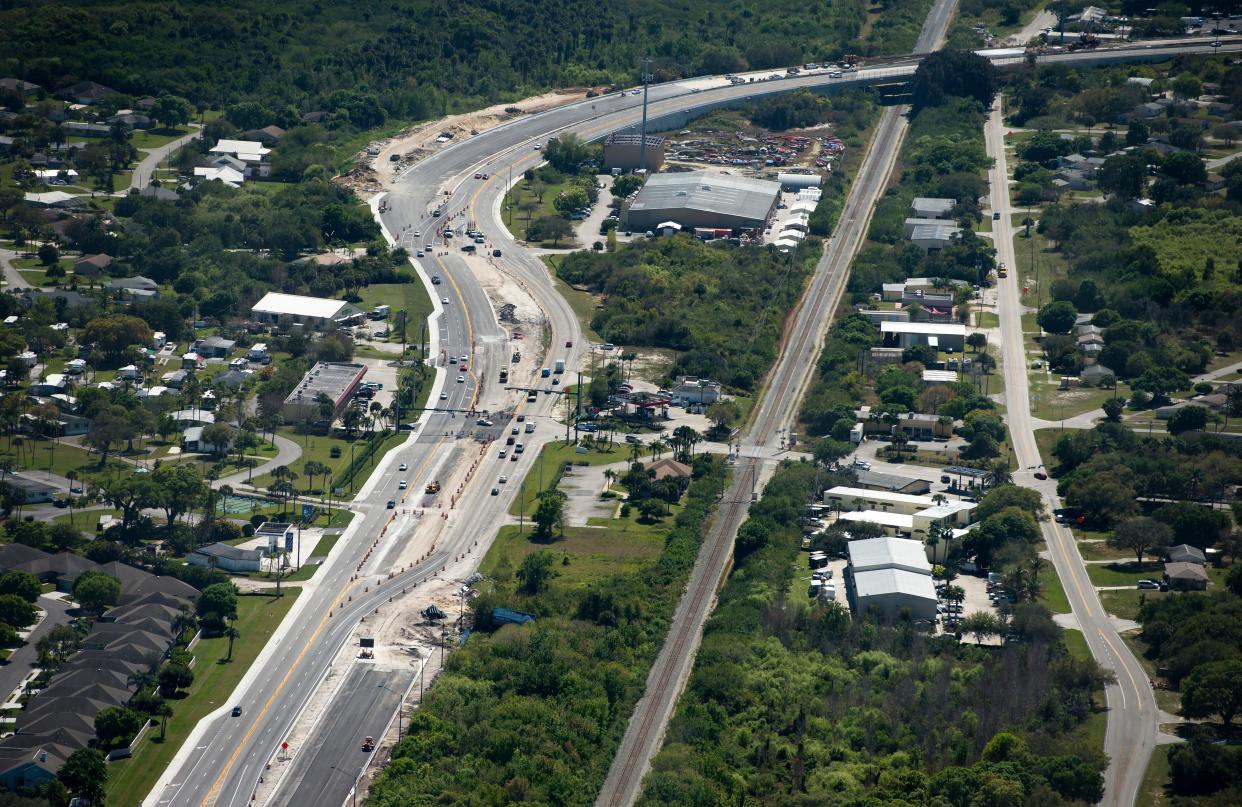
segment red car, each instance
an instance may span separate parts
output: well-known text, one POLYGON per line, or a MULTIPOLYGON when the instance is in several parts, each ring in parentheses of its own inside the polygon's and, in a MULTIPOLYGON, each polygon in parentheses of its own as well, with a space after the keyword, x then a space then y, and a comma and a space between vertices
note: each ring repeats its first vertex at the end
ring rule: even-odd
POLYGON ((1045 472, 1039 471, 1034 472, 1034 478, 1041 480, 1045 480, 1048 478, 1045 472))

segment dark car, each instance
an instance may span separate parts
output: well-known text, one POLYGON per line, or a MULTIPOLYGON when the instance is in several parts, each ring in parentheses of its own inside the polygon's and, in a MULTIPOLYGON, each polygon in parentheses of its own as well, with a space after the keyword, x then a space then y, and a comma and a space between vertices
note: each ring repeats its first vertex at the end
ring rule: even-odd
POLYGON ((493 249, 492 254, 493 257, 497 257, 498 258, 502 256, 502 251, 499 249, 493 249))
POLYGON ((393 500, 388 500, 387 503, 387 509, 395 509, 396 502, 393 500))
POLYGON ((1037 471, 1033 474, 1035 478, 1041 480, 1047 480, 1047 474, 1041 471, 1037 471))
POLYGON ((237 717, 242 715, 242 707, 239 705, 233 707, 232 712, 232 716, 237 717))

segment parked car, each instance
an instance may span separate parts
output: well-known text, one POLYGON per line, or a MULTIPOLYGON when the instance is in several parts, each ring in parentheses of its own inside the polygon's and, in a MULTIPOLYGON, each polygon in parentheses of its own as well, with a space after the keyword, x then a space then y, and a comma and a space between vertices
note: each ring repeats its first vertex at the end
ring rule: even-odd
POLYGON ((1137 582, 1137 588, 1145 590, 1160 590, 1160 584, 1158 581, 1150 579, 1142 579, 1137 582))

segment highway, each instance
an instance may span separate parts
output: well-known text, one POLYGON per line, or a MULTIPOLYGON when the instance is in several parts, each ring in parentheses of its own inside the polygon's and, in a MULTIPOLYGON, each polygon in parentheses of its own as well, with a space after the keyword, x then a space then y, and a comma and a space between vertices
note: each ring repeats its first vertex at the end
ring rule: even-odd
MULTIPOLYGON (((1050 519, 1041 523, 1043 537, 1075 618, 1097 663, 1116 674, 1116 683, 1106 686, 1108 717, 1104 750, 1111 760, 1105 775, 1104 807, 1120 807, 1133 804, 1156 742, 1159 719, 1157 707, 1147 674, 1119 636, 1093 588, 1070 530, 1050 519)), ((1043 464, 1034 438, 1022 324, 1019 286, 1021 282, 1013 249, 1013 230, 1004 139, 1005 129, 998 100, 985 127, 986 152, 995 160, 990 174, 991 209, 1001 215, 992 224, 998 259, 1011 269, 1008 277, 999 279, 998 311, 1000 320, 1007 421, 1019 469, 1014 474, 1015 483, 1039 491, 1049 513, 1061 507, 1054 479, 1035 479, 1033 475, 1043 464)))
MULTIPOLYGON (((554 429, 539 428, 521 461, 500 466, 492 452, 477 474, 486 477, 463 492, 468 499, 451 509, 448 492, 431 501, 418 492, 426 482, 475 463, 486 449, 469 438, 472 420, 460 412, 425 412, 409 442, 389 453, 353 502, 354 521, 231 697, 198 726, 145 801, 145 805, 247 805, 263 769, 361 617, 443 568, 445 577, 466 576, 482 552, 461 558, 476 540, 487 541, 501 522, 518 486, 508 485, 499 496, 489 496, 490 476, 502 472, 519 479, 554 429), (431 556, 389 581, 384 578, 404 543, 437 546, 431 556), (403 499, 396 486, 403 479, 409 480, 410 493, 403 499), (404 511, 427 507, 423 520, 404 511), (240 718, 229 714, 233 703, 244 707, 240 718), (389 498, 405 506, 386 510, 389 498)), ((591 140, 638 123, 641 97, 615 94, 523 117, 448 146, 408 169, 388 195, 380 220, 397 244, 438 246, 417 262, 436 309, 431 318, 431 354, 439 368, 431 402, 445 409, 522 411, 543 424, 560 396, 542 395, 529 406, 499 388, 497 371, 507 364, 512 345, 468 264, 483 259, 454 252, 462 238, 435 239, 446 223, 460 231, 473 220, 502 254, 497 265, 525 287, 543 307, 549 357, 564 357, 570 369, 581 366, 586 348, 575 316, 538 259, 518 247, 500 224, 501 201, 509 179, 541 161, 534 145, 561 131, 573 131, 591 140), (459 384, 455 366, 442 364, 451 355, 470 355, 470 369, 459 384), (430 275, 439 274, 445 282, 432 286, 430 275)), ((836 299, 831 286, 845 280, 844 245, 833 267, 827 254, 800 310, 775 376, 783 386, 765 396, 751 431, 750 449, 763 446, 789 417, 799 391, 803 389, 836 299)), ((859 85, 913 73, 916 59, 831 77, 824 73, 736 86, 715 78, 720 86, 702 89, 703 79, 652 86, 650 91, 652 119, 802 87, 859 85)), ((1088 64, 1099 58, 1155 58, 1189 49, 1173 46, 1101 53, 1060 54, 1051 60, 1088 64)), ((835 242, 861 236, 871 205, 847 205, 835 242)), ((867 161, 891 161, 901 140, 880 133, 867 161)), ((887 171, 876 168, 853 186, 877 192, 887 171)), ((929 20, 934 27, 947 25, 946 0, 940 1, 929 20)), ((510 381, 519 385, 534 381, 531 365, 510 381)), ((533 355, 539 334, 528 334, 522 350, 533 355)), ((352 713, 360 707, 347 697, 334 707, 352 713)), ((750 465, 743 459, 734 480, 744 477, 750 465)), ((932 41, 924 32, 919 47, 932 41)))

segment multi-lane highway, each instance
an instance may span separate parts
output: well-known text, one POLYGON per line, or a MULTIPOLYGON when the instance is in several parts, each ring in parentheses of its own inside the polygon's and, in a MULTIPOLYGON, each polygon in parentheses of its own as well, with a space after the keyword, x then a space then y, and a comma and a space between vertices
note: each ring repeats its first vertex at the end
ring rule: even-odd
MULTIPOLYGON (((1109 712, 1104 749, 1111 761, 1106 773, 1104 806, 1120 807, 1133 804, 1156 741, 1158 710, 1146 673, 1118 635, 1089 578, 1072 534, 1067 528, 1050 519, 1041 523, 1043 537, 1075 618, 1097 663, 1116 674, 1116 683, 1105 687, 1109 712)), ((1031 421, 1029 391, 1019 289, 1022 280, 1014 255, 1012 219, 1002 117, 999 100, 990 115, 985 131, 986 149, 994 161, 990 176, 992 210, 1001 216, 992 222, 997 258, 1012 270, 999 281, 998 310, 1001 328, 1006 417, 1019 469, 1013 476, 1016 483, 1039 491, 1049 513, 1061 507, 1054 479, 1037 480, 1034 475, 1042 465, 1031 421)))
MULTIPOLYGON (((249 803, 261 773, 358 620, 397 593, 447 566, 446 575, 462 575, 481 553, 462 559, 468 549, 492 536, 513 496, 512 485, 497 497, 488 496, 494 473, 522 474, 553 429, 540 428, 520 462, 499 469, 492 456, 478 468, 484 479, 464 492, 470 504, 449 510, 445 495, 432 503, 421 499, 422 484, 455 468, 470 467, 485 449, 468 438, 471 420, 459 412, 425 412, 411 440, 387 456, 356 499, 354 522, 228 702, 201 723, 144 803, 148 805, 240 805, 249 803), (413 541, 437 546, 432 556, 389 581, 385 578, 403 544, 413 541), (396 511, 385 509, 387 499, 401 499, 396 483, 405 478, 413 492, 396 511), (449 514, 438 526, 402 510, 425 506, 432 517, 449 514), (241 716, 231 716, 232 704, 243 706, 241 716), (365 573, 354 578, 360 562, 365 573)), ((498 325, 491 304, 467 264, 454 247, 461 239, 434 238, 447 224, 458 230, 473 220, 503 255, 496 263, 529 291, 543 308, 550 357, 565 358, 570 369, 580 365, 585 350, 577 320, 538 260, 516 246, 500 223, 500 204, 508 180, 541 160, 535 144, 566 130, 593 139, 638 123, 641 97, 615 94, 521 118, 452 145, 418 163, 400 177, 380 218, 395 242, 433 247, 418 263, 437 308, 432 318, 432 355, 440 366, 432 403, 447 410, 514 407, 543 421, 560 396, 542 395, 530 406, 498 389, 498 371, 509 359, 508 333, 498 325), (440 360, 451 355, 469 355, 471 367, 458 384, 456 368, 440 360), (440 285, 429 284, 432 273, 444 278, 440 285)), ((918 60, 913 58, 832 78, 823 73, 733 87, 722 79, 675 82, 650 88, 650 116, 655 120, 802 87, 855 86, 912 74, 918 60)), ((805 353, 787 350, 774 376, 785 386, 766 396, 753 428, 753 446, 763 445, 789 416, 836 298, 828 291, 845 276, 839 260, 836 269, 820 266, 831 277, 803 303, 802 326, 791 335, 805 353)), ((1086 64, 1108 58, 1157 58, 1188 50, 1190 45, 1100 53, 1058 54, 1047 59, 1086 64)), ((861 234, 870 206, 847 207, 836 238, 844 241, 861 234)), ((359 708, 357 689, 330 708, 353 711, 359 708)), ((894 151, 900 140, 881 135, 872 152, 894 151)), ((521 385, 534 380, 529 366, 510 382, 521 385)), ((1096 640, 1092 649, 1103 662, 1105 650, 1096 640)), ((948 23, 933 13, 932 28, 948 23)), ((935 39, 922 39, 921 48, 928 51, 935 39)), ((882 184, 883 172, 866 179, 882 184)), ((1220 49, 1237 50, 1235 42, 1220 49)))

